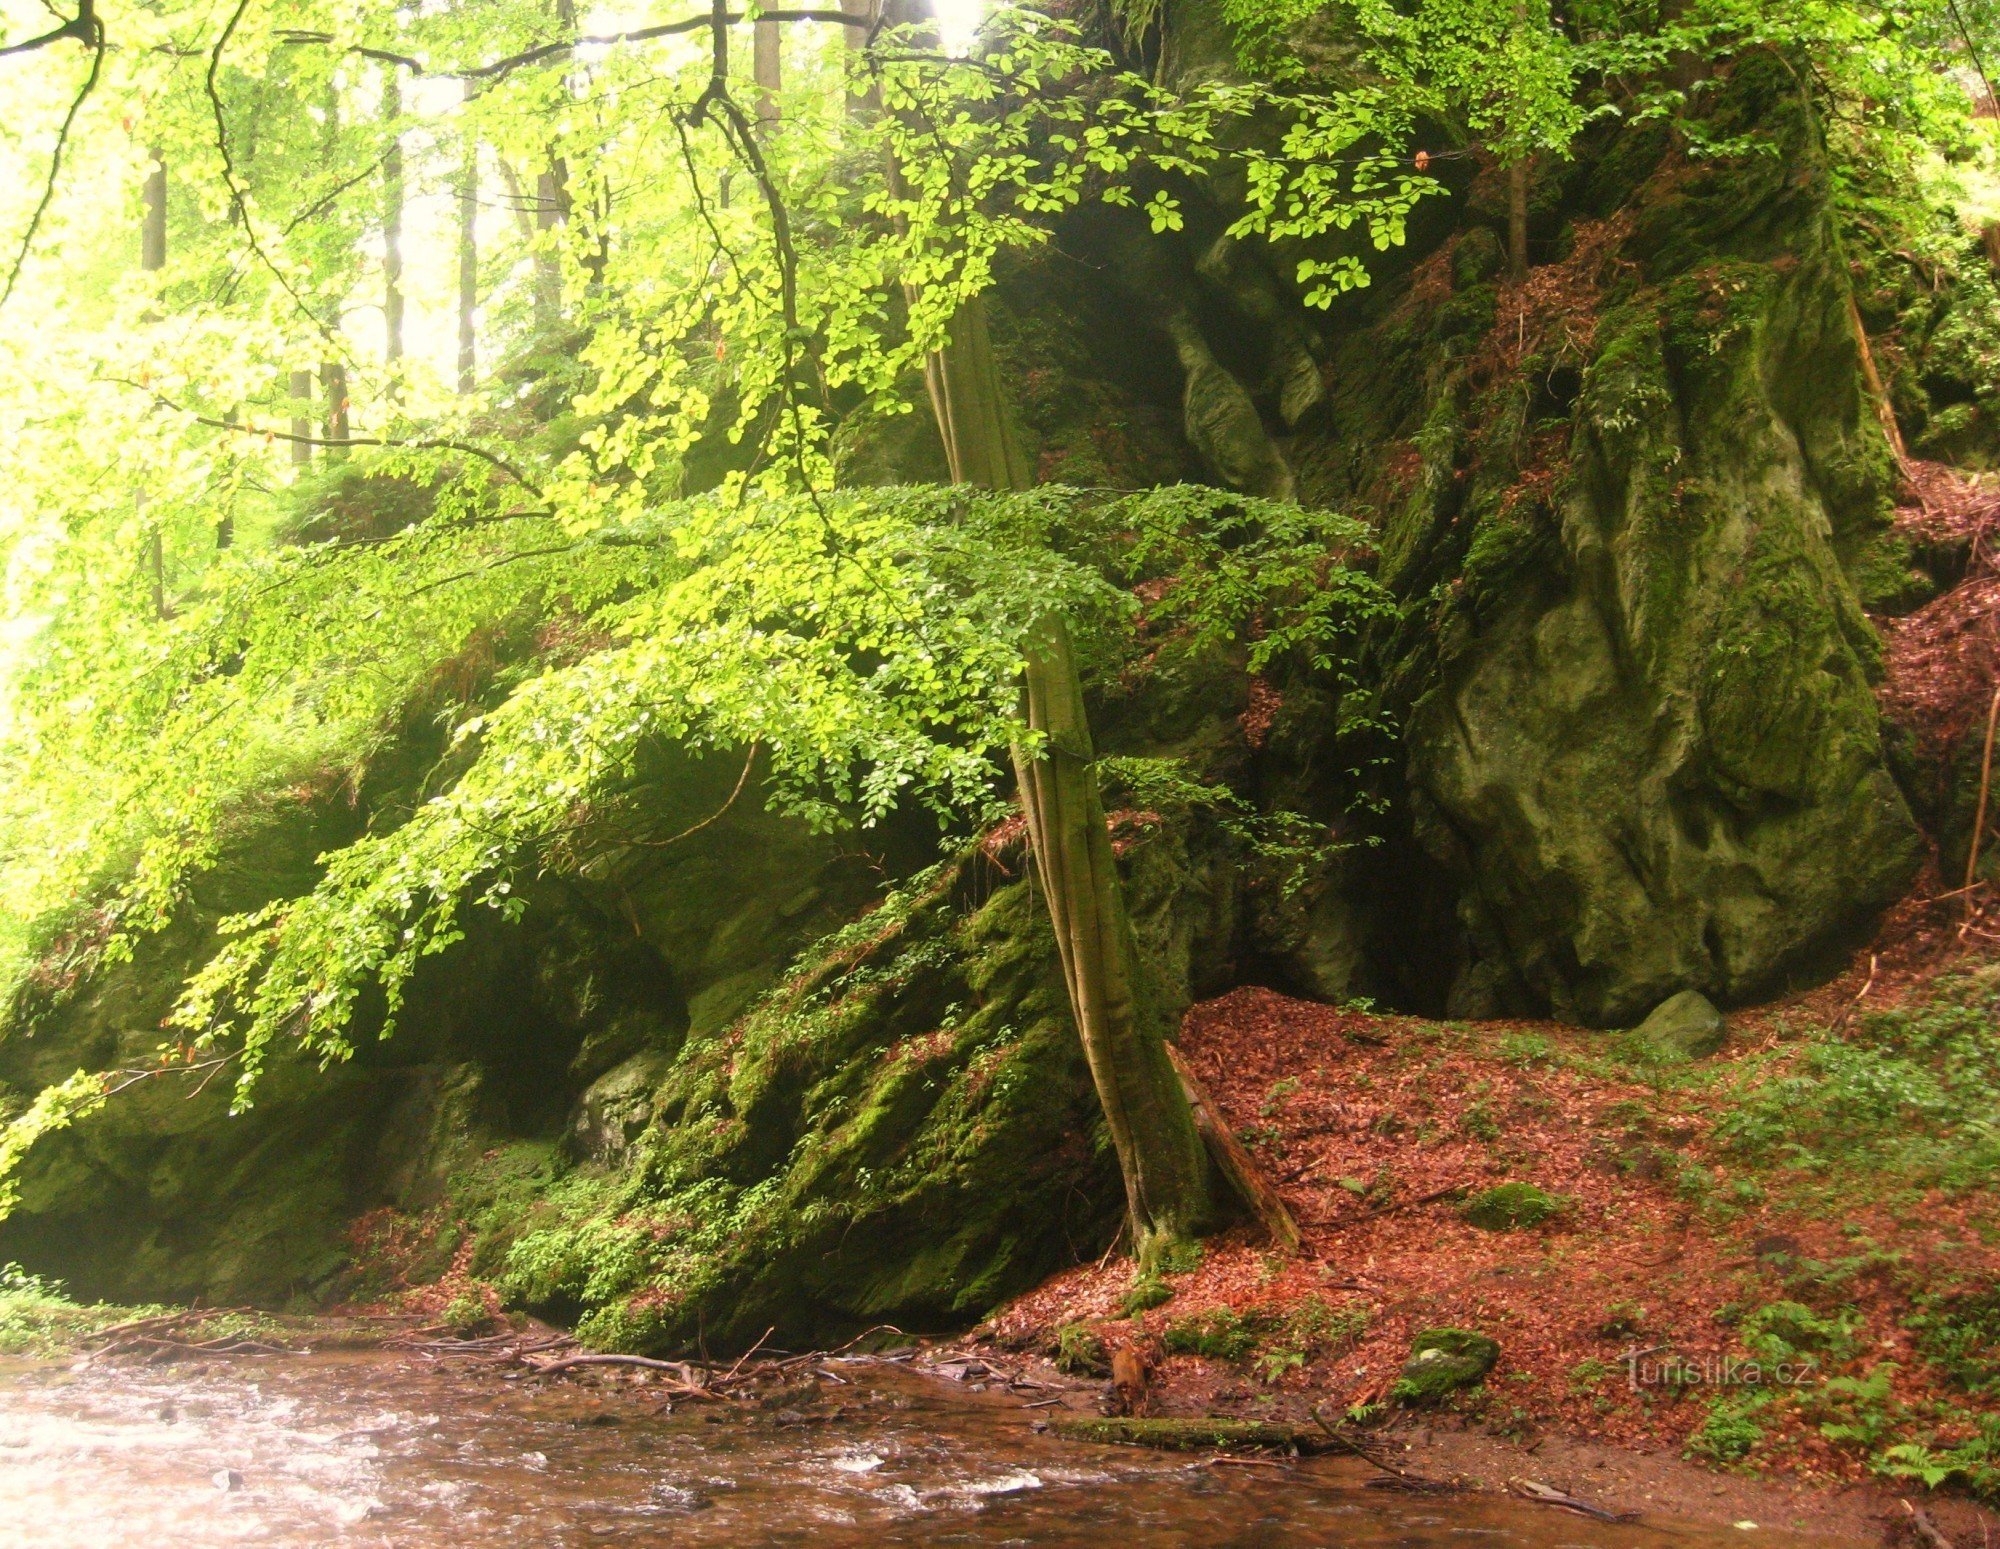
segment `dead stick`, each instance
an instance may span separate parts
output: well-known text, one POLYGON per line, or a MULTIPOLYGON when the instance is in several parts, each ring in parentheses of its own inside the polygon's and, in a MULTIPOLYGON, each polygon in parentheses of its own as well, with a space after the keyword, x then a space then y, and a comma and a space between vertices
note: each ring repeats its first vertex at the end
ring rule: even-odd
POLYGON ((663 1360, 633 1355, 591 1353, 559 1358, 545 1363, 523 1361, 536 1376, 550 1376, 569 1369, 585 1366, 622 1365, 674 1372, 684 1375, 684 1363, 663 1360))
POLYGON ((1919 1535, 1935 1549, 1955 1549, 1953 1542, 1940 1530, 1924 1509, 1914 1506, 1906 1499, 1899 1502, 1909 1515, 1913 1526, 1919 1535))
POLYGON ((773 1325, 741 1356, 720 1381, 719 1386, 724 1386, 734 1379, 745 1364, 776 1330, 773 1325))
MULTIPOLYGON (((1990 790, 1996 723, 2000 721, 2000 686, 1996 686, 1987 717, 1979 792, 1971 838, 1964 886, 1968 892, 1974 885, 1980 845, 1990 790)), ((1968 895, 1966 906, 1967 921, 1971 919, 1972 903, 1968 895)))

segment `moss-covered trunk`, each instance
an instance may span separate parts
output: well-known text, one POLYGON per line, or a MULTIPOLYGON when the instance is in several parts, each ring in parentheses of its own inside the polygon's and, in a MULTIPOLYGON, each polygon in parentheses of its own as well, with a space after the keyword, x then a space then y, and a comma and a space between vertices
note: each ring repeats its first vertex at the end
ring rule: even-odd
MULTIPOLYGON (((1169 1242, 1198 1235, 1215 1219, 1214 1189, 1203 1146, 1145 989, 1093 767, 1094 755, 1070 633, 1064 620, 1054 613, 1032 622, 1026 641, 1023 681, 1024 719, 1044 739, 1037 749, 1015 749, 1021 796, 1039 876, 1054 926, 1068 997, 1124 1178, 1133 1246, 1144 1264, 1169 1242)), ((1027 488, 1033 477, 1008 422, 983 305, 975 299, 954 318, 952 340, 927 361, 926 380, 954 481, 1002 489, 1027 488)))

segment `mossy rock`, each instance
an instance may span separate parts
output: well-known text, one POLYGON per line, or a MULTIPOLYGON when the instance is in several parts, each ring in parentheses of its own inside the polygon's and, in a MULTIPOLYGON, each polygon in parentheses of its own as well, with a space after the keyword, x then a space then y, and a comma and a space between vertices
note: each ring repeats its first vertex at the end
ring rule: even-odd
POLYGON ((1487 1231, 1508 1231, 1536 1226, 1558 1214, 1567 1204, 1563 1199, 1525 1181, 1510 1181, 1481 1192, 1464 1202, 1458 1213, 1469 1224, 1487 1231))
POLYGON ((1670 997, 1653 1010, 1635 1031, 1635 1037, 1645 1048, 1666 1059, 1698 1059, 1720 1052, 1726 1041, 1725 1019, 1709 999, 1698 991, 1686 990, 1670 997))
POLYGON ((1413 1341, 1410 1355, 1390 1395, 1399 1402, 1414 1405, 1436 1403, 1455 1392, 1480 1384, 1492 1370, 1500 1355, 1500 1345, 1489 1336, 1463 1329, 1448 1327, 1422 1331, 1413 1341))

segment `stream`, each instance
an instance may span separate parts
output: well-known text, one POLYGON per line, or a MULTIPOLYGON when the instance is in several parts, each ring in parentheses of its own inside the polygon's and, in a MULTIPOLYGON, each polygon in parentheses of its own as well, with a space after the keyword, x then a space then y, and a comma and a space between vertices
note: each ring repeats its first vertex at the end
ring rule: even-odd
POLYGON ((639 1388, 503 1381, 493 1370, 376 1351, 214 1361, 197 1367, 0 1363, 0 1544, 9 1549, 173 1549, 194 1545, 393 1546, 397 1549, 595 1545, 814 1545, 1419 1546, 1655 1549, 1804 1543, 1780 1534, 1658 1524, 1608 1525, 1507 1498, 1406 1496, 1365 1488, 1366 1466, 1336 1458, 1283 1466, 1224 1466, 1128 1448, 1079 1445, 1036 1432, 1021 1407, 880 1361, 831 1362, 816 1412, 711 1404, 666 1407, 639 1388))

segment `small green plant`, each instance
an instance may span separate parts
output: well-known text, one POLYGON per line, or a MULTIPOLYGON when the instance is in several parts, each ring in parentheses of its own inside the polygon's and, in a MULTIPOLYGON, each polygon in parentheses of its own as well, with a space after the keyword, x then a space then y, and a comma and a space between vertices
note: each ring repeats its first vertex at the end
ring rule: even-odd
POLYGON ((1205 1257, 1205 1248, 1197 1240, 1171 1243, 1160 1255, 1157 1264, 1157 1273, 1164 1275, 1182 1275, 1191 1273, 1200 1267, 1205 1257))
POLYGON ((1519 1032, 1506 1035, 1500 1040, 1497 1051, 1501 1059, 1514 1065, 1527 1066, 1552 1060, 1556 1052, 1555 1045, 1546 1035, 1535 1032, 1519 1032))
POLYGON ((1485 1101, 1481 1099, 1470 1104, 1459 1119, 1459 1130, 1470 1138, 1488 1144, 1498 1140, 1502 1133, 1501 1125, 1485 1101))
POLYGON ((492 1318, 486 1300, 474 1290, 466 1290, 453 1298, 441 1312, 440 1321, 450 1332, 459 1337, 466 1337, 479 1333, 490 1325, 492 1318))
POLYGON ((1991 1414, 1970 1418, 1974 1431, 1968 1438, 1948 1444, 1904 1443, 1890 1446, 1878 1454, 1872 1465, 1876 1472, 1888 1477, 1915 1480, 1934 1490, 1954 1482, 1985 1501, 2000 1499, 2000 1417, 1991 1414))
POLYGON ((1579 1395, 1594 1391, 1610 1373, 1610 1369, 1604 1361, 1595 1357, 1589 1357, 1573 1366, 1568 1375, 1569 1389, 1579 1395))
POLYGON ((1227 1362, 1238 1362, 1249 1356, 1272 1324, 1267 1316, 1259 1314, 1242 1314, 1226 1307, 1171 1322, 1164 1331, 1163 1342, 1168 1353, 1192 1355, 1227 1362))
POLYGON ((1832 1316, 1822 1315, 1795 1301, 1784 1300, 1758 1307, 1744 1318, 1741 1331, 1746 1348, 1764 1361, 1776 1364, 1796 1363, 1803 1359, 1839 1361, 1853 1353, 1859 1320, 1855 1313, 1845 1310, 1832 1316))
POLYGON ((1261 1117, 1268 1118, 1275 1116, 1280 1110, 1285 1099, 1297 1092, 1302 1085, 1297 1077, 1285 1077, 1274 1082, 1268 1091, 1259 1111, 1261 1117))
POLYGON ((1917 1334, 1918 1351, 1943 1370, 1955 1385, 1973 1395, 2000 1393, 2000 1289, 1983 1288, 1965 1292, 1934 1293, 1920 1298, 1908 1322, 1917 1334))
POLYGON ((1757 1417, 1770 1401, 1771 1394, 1761 1391, 1724 1394, 1712 1403, 1701 1426, 1689 1439, 1687 1449, 1690 1454, 1721 1463, 1741 1462, 1764 1439, 1765 1431, 1757 1417))
POLYGON ((1176 1290, 1156 1275, 1141 1275, 1136 1277, 1120 1303, 1121 1316, 1131 1317, 1163 1305, 1173 1299, 1176 1290))
POLYGON ((1276 1384, 1285 1374, 1301 1369, 1306 1365, 1308 1357, 1304 1350, 1292 1348, 1275 1348, 1264 1352, 1257 1357, 1255 1364, 1258 1374, 1266 1384, 1276 1384))

